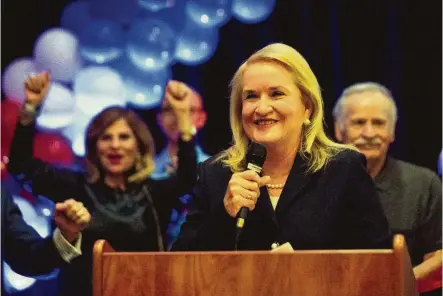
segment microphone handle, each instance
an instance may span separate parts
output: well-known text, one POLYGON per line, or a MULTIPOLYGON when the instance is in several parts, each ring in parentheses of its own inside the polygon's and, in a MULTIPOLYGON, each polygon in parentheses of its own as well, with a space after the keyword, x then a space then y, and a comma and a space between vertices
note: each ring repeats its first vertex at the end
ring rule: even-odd
POLYGON ((246 207, 242 207, 238 213, 237 216, 237 225, 236 223, 237 228, 243 228, 245 220, 249 212, 249 209, 246 207))
POLYGON ((241 233, 242 232, 246 217, 247 217, 249 210, 247 207, 242 207, 238 213, 237 216, 236 229, 235 246, 235 250, 238 250, 238 245, 241 233))

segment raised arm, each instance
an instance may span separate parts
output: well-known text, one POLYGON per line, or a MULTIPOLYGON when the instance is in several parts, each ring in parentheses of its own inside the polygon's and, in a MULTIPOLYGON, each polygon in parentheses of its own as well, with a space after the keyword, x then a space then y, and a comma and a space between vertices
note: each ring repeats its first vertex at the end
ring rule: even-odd
POLYGON ((191 89, 184 83, 176 81, 170 81, 167 86, 165 96, 165 105, 172 109, 177 120, 178 129, 180 134, 178 141, 178 154, 177 152, 178 164, 176 174, 171 175, 168 179, 158 181, 159 194, 154 194, 154 198, 164 192, 168 192, 167 196, 173 199, 167 201, 173 203, 181 196, 187 193, 190 193, 197 180, 197 161, 194 136, 196 131, 192 124, 191 113, 191 89))
POLYGON ((11 195, 2 189, 1 194, 3 238, 3 243, 4 259, 11 267, 15 271, 23 275, 31 276, 50 273, 54 268, 61 267, 77 256, 81 255, 80 244, 81 246, 81 237, 80 232, 90 220, 90 214, 81 203, 71 200, 61 204, 57 204, 57 212, 55 218, 58 227, 52 236, 44 239, 31 227, 24 221, 21 213, 18 207, 13 201, 11 195))
POLYGON ((25 83, 25 90, 26 98, 25 103, 20 113, 10 151, 8 167, 8 171, 15 176, 20 175, 23 182, 29 182, 32 188, 34 194, 41 194, 46 196, 57 202, 66 199, 64 192, 76 195, 76 190, 81 179, 85 177, 80 173, 75 173, 66 169, 58 169, 38 159, 33 158, 33 145, 35 130, 35 119, 46 95, 50 82, 49 74, 44 73, 37 76, 30 77, 25 83))

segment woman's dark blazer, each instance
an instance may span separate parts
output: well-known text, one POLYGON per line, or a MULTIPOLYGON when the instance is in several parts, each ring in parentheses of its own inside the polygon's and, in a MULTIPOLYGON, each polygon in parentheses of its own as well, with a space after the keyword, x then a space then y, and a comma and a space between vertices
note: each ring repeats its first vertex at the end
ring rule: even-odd
MULTIPOLYGON (((391 248, 391 235, 388 223, 379 200, 372 180, 365 168, 366 162, 363 154, 350 150, 343 150, 329 160, 321 170, 314 173, 306 173, 307 161, 298 154, 295 160, 275 210, 272 207, 266 187, 262 187, 259 199, 254 210, 248 214, 238 245, 239 250, 270 250, 273 243, 282 244, 288 242, 296 249, 366 249, 391 248)), ((199 176, 189 213, 173 250, 233 250, 235 245, 236 219, 228 215, 222 203, 232 172, 219 161, 215 162, 215 156, 202 163, 199 169, 199 176)))

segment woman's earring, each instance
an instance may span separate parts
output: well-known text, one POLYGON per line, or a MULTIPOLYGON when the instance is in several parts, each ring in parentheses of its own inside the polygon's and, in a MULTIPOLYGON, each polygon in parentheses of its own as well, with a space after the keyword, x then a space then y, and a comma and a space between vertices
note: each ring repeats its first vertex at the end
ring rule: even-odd
POLYGON ((310 119, 306 118, 303 122, 304 127, 305 126, 309 126, 311 123, 310 119))

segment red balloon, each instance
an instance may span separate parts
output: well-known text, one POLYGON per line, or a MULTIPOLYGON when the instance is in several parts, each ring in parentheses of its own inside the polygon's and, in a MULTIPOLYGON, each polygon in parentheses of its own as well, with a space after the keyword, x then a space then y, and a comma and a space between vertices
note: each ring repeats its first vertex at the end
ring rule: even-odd
POLYGON ((19 112, 21 107, 19 103, 7 99, 3 99, 1 103, 1 147, 2 153, 1 151, 2 156, 4 155, 8 155, 12 139, 14 134, 19 112))
POLYGON ((34 157, 42 160, 48 163, 67 166, 73 164, 75 159, 70 146, 66 139, 61 136, 56 134, 39 133, 35 135, 34 144, 34 157))
MULTIPOLYGON (((34 157, 38 158, 51 164, 64 165, 71 165, 74 161, 74 156, 68 142, 62 137, 56 134, 37 133, 34 140, 34 157)), ((15 101, 4 99, 1 103, 1 177, 2 179, 7 177, 7 170, 6 170, 9 152, 15 129, 21 105, 15 101)))

